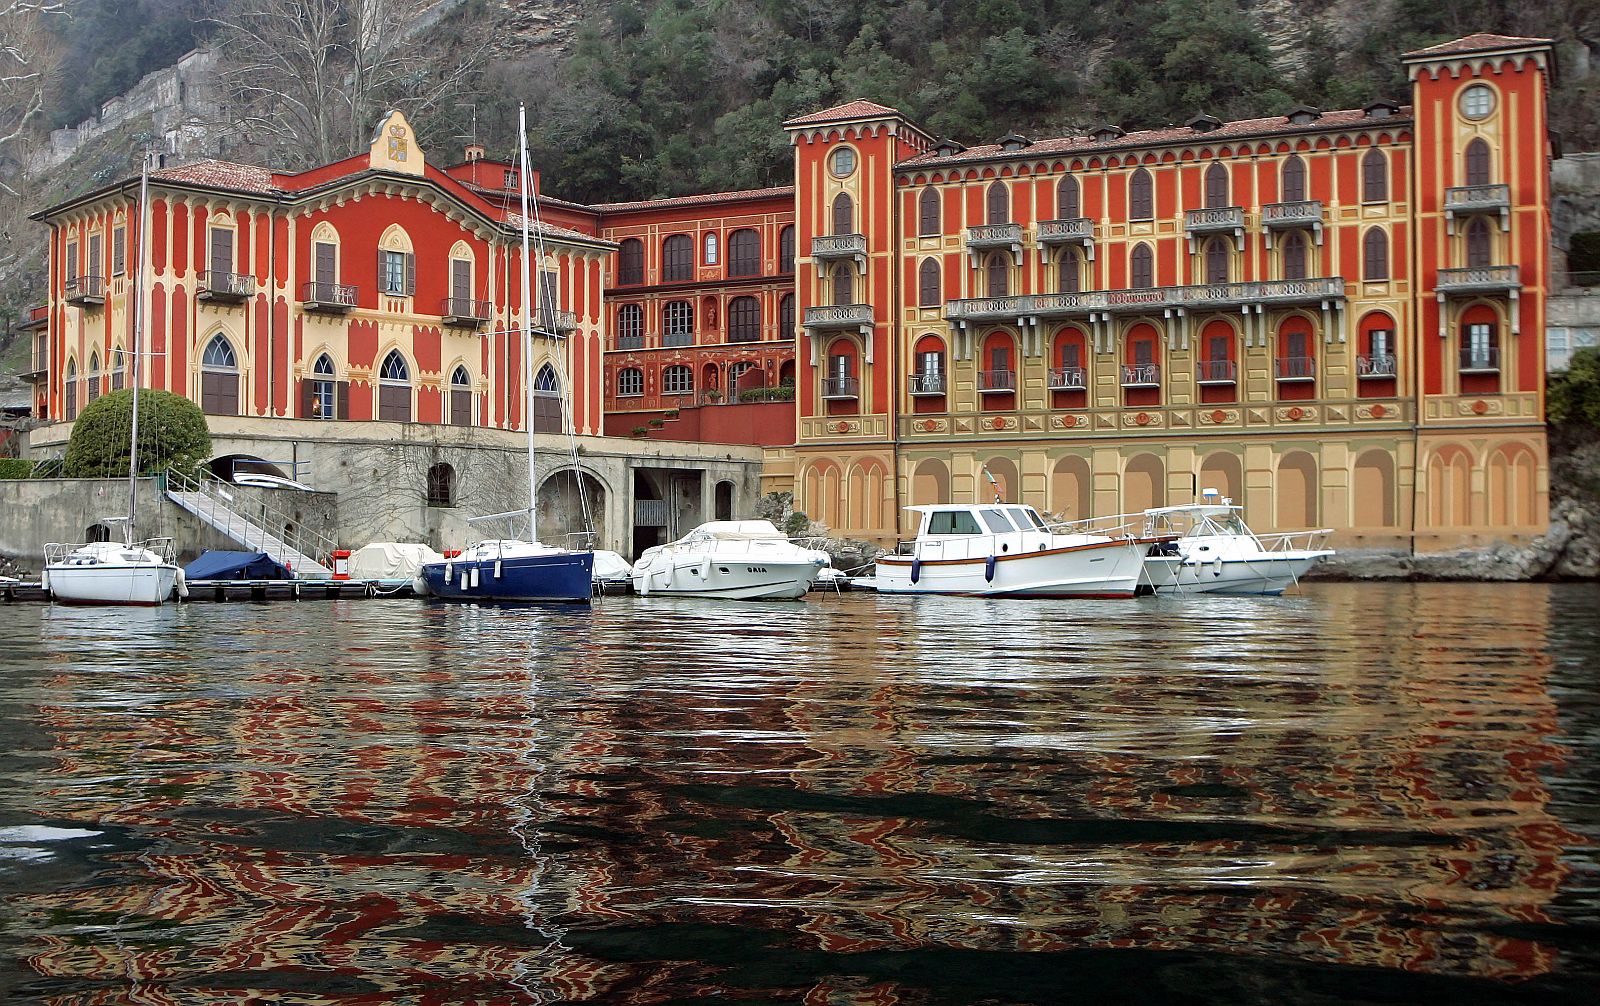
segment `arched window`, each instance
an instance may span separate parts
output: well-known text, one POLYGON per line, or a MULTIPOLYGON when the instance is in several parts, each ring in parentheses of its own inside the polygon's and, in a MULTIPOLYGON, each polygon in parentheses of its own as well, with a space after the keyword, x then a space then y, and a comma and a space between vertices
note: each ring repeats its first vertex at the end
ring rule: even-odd
POLYGON ((929 236, 938 235, 941 230, 941 210, 938 192, 930 186, 923 189, 919 197, 919 220, 918 233, 923 236, 929 236))
POLYGON ((1388 200, 1387 160, 1380 150, 1373 148, 1368 151, 1362 160, 1362 202, 1383 202, 1388 200))
POLYGON ((718 236, 716 232, 709 232, 704 235, 704 243, 703 261, 705 265, 716 265, 718 261, 718 236))
POLYGON ((533 387, 533 428, 535 432, 558 433, 562 431, 561 386, 554 368, 548 361, 540 367, 535 376, 533 387))
POLYGON ((1487 185, 1491 183, 1490 149, 1486 141, 1480 137, 1472 140, 1467 146, 1464 154, 1465 184, 1469 186, 1487 185))
POLYGON ((779 271, 785 273, 791 273, 795 270, 796 247, 795 229, 791 226, 785 226, 780 232, 779 238, 780 248, 780 254, 779 271))
POLYGON ((781 338, 790 339, 795 337, 796 323, 796 317, 795 300, 793 294, 786 294, 780 301, 780 322, 781 338))
POLYGON ((1488 221, 1480 216, 1472 219, 1467 228, 1465 237, 1466 251, 1466 265, 1470 268, 1485 268, 1492 264, 1492 241, 1488 221))
POLYGON ((1304 161, 1296 154, 1291 154, 1284 162, 1282 170, 1282 201, 1287 202, 1302 201, 1306 199, 1306 178, 1304 161))
POLYGON ((121 348, 114 348, 110 354, 111 376, 111 390, 115 391, 123 389, 125 385, 126 359, 125 354, 121 348))
POLYGON ((202 354, 201 367, 201 404, 203 412, 219 415, 239 415, 239 394, 240 376, 236 354, 229 340, 222 333, 217 333, 207 344, 202 354))
POLYGON ((618 325, 617 329, 619 349, 637 349, 643 347, 643 311, 641 305, 629 303, 621 305, 618 312, 618 325))
POLYGON ((455 505, 456 474, 452 465, 440 461, 430 466, 427 472, 426 483, 426 502, 428 506, 441 507, 451 507, 455 505))
POLYGON ((464 365, 458 365, 453 369, 450 379, 449 421, 451 425, 463 426, 472 426, 473 414, 473 397, 470 374, 464 365))
POLYGON ((643 371, 636 368, 626 368, 618 372, 617 379, 617 396, 622 397, 632 397, 643 396, 643 371))
POLYGON ((1129 217, 1134 220, 1151 220, 1154 216, 1153 183, 1151 175, 1147 169, 1140 167, 1132 173, 1129 182, 1129 217))
POLYGON ((70 421, 76 419, 78 411, 77 403, 78 397, 78 376, 76 362, 69 359, 66 370, 64 387, 65 405, 65 418, 70 421))
POLYGON ((304 413, 307 418, 331 420, 336 416, 337 383, 334 365, 330 356, 324 352, 313 363, 311 376, 307 383, 307 389, 304 413))
POLYGON ((101 383, 100 360, 97 352, 92 352, 89 359, 88 370, 87 402, 93 402, 99 397, 101 390, 101 383))
POLYGON ((619 264, 618 283, 624 285, 641 284, 644 280, 644 251, 643 242, 635 237, 622 240, 619 250, 619 264))
POLYGON ((678 234, 666 238, 663 244, 663 281, 670 282, 688 281, 694 279, 694 270, 692 241, 688 235, 678 234))
POLYGON ((1138 289, 1152 288, 1154 284, 1153 252, 1148 244, 1139 243, 1133 250, 1130 257, 1130 287, 1138 289))
POLYGON ((673 365, 665 368, 662 373, 662 392, 666 394, 692 394, 694 389, 693 369, 684 365, 673 365))
POLYGON ((989 255, 986 261, 986 277, 987 297, 1008 297, 1009 264, 1007 253, 996 252, 989 255))
POLYGON ((403 355, 397 349, 389 351, 379 367, 379 404, 378 417, 380 421, 411 422, 411 392, 409 367, 403 355))
POLYGON ((1059 181, 1057 188, 1057 217, 1063 219, 1073 219, 1082 216, 1081 209, 1081 192, 1079 182, 1074 176, 1066 175, 1059 181))
POLYGON ((1058 279, 1057 292, 1064 293, 1079 293, 1082 288, 1082 271, 1079 253, 1076 249, 1068 248, 1061 253, 1058 262, 1058 279))
POLYGON ((729 304, 727 315, 729 342, 752 342, 761 340, 761 314, 759 301, 754 296, 741 296, 733 299, 729 304))
POLYGON ((1010 222, 1009 203, 1009 192, 1004 182, 997 180, 988 187, 986 199, 987 223, 991 225, 1005 224, 1010 222))
POLYGON ((833 305, 851 305, 854 301, 853 267, 847 263, 835 266, 832 276, 833 305))
POLYGON ((760 241, 758 231, 747 228, 736 231, 729 236, 728 245, 728 272, 730 276, 738 277, 759 275, 761 268, 760 241))
POLYGON ((1281 248, 1282 262, 1282 278, 1289 280, 1298 280, 1307 278, 1307 244, 1304 232, 1300 230, 1291 230, 1283 239, 1281 248))
POLYGON ((1373 227, 1367 231, 1363 239, 1363 278, 1368 281, 1389 279, 1388 240, 1386 232, 1379 227, 1373 227))
POLYGON ((1220 284, 1229 282, 1229 250, 1227 240, 1220 238, 1214 238, 1206 244, 1204 257, 1205 269, 1205 282, 1209 284, 1220 284))
POLYGON ((838 235, 855 233, 853 200, 848 193, 841 192, 835 198, 832 204, 832 233, 838 235))
POLYGON ((1222 208, 1229 204, 1229 180, 1227 168, 1221 162, 1213 162, 1207 169, 1204 176, 1204 199, 1206 208, 1222 208))
POLYGON ((691 301, 668 301, 664 308, 664 344, 671 347, 692 345, 694 340, 694 308, 691 301))
POLYGON ((377 271, 380 292, 387 296, 402 297, 415 295, 415 255, 410 237, 399 225, 393 225, 384 232, 379 243, 377 271))
POLYGON ((941 303, 941 271, 937 260, 933 258, 925 258, 919 268, 919 290, 918 305, 925 308, 936 307, 941 303))

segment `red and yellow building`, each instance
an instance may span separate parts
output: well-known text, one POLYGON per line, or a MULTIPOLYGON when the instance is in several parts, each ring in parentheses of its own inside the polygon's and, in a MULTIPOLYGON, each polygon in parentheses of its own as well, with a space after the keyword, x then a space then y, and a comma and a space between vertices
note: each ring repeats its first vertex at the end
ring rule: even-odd
MULTIPOLYGON (((544 239, 534 423, 554 430, 567 397, 580 433, 766 446, 768 487, 793 487, 798 508, 843 534, 887 542, 905 534, 906 504, 988 497, 991 474, 1007 496, 1074 520, 1187 501, 1207 486, 1244 503, 1259 529, 1334 527, 1343 546, 1433 548, 1534 536, 1548 525, 1543 349, 1550 197, 1546 105, 1553 64, 1548 40, 1477 35, 1405 55, 1410 99, 1224 123, 1203 114, 1180 127, 1032 140, 1014 135, 974 148, 930 136, 895 110, 862 99, 786 122, 796 155, 793 186, 589 206, 535 192, 544 239)), ((370 419, 521 428, 518 172, 473 147, 460 165, 433 167, 397 113, 382 123, 369 153, 297 175, 216 161, 157 171, 151 181, 147 384, 192 396, 211 412, 269 418, 370 419)), ((38 414, 62 421, 124 378, 138 229, 137 181, 128 180, 39 214, 51 226, 50 293, 35 370, 38 414)))
POLYGON ((1258 528, 1336 527, 1345 546, 1413 544, 1419 549, 1535 535, 1547 526, 1547 467, 1542 405, 1544 291, 1549 224, 1547 98, 1552 54, 1547 40, 1478 35, 1406 55, 1412 101, 1231 122, 1200 115, 1182 127, 1131 133, 1106 125, 1087 135, 1037 141, 1014 135, 971 149, 927 135, 894 110, 862 99, 786 123, 795 149, 801 326, 798 435, 792 463, 799 508, 848 535, 888 540, 906 533, 901 508, 911 503, 988 498, 987 468, 1008 496, 1073 519, 1188 501, 1205 486, 1243 502, 1258 528))

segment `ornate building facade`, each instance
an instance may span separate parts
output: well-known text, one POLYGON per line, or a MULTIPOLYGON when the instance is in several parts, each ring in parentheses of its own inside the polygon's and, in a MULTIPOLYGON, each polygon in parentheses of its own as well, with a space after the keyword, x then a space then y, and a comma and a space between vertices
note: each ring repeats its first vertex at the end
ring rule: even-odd
POLYGON ((987 498, 991 474, 1006 496, 1074 520, 1188 501, 1207 486, 1244 503, 1257 528, 1335 527, 1345 545, 1437 547, 1538 534, 1548 524, 1542 343, 1549 205, 1546 106, 1552 51, 1545 40, 1478 35, 1406 55, 1412 100, 1227 123, 1202 115, 1181 127, 1133 133, 1106 125, 1088 135, 1035 141, 1015 135, 972 149, 927 135, 894 110, 862 99, 786 123, 795 149, 801 322, 798 436, 793 459, 797 506, 844 534, 887 541, 906 534, 905 504, 987 498))

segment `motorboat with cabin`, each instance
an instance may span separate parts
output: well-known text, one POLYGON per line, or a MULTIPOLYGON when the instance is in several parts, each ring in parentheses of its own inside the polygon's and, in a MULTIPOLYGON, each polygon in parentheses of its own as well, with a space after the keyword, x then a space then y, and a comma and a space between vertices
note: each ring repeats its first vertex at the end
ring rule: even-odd
POLYGON ((679 540, 647 549, 632 565, 633 590, 639 595, 747 600, 796 599, 806 595, 830 561, 827 553, 802 547, 789 540, 774 524, 765 520, 715 521, 702 524, 679 540))
POLYGON ((1243 521, 1243 507, 1207 488, 1198 503, 1145 510, 1147 535, 1175 535, 1170 544, 1145 559, 1160 593, 1208 593, 1242 595, 1279 595, 1299 581, 1317 562, 1336 553, 1324 547, 1331 528, 1257 536, 1243 521))
POLYGON ((1051 525, 1031 506, 1010 503, 923 505, 906 508, 920 516, 917 537, 897 554, 878 558, 872 585, 881 594, 949 594, 1000 597, 1070 598, 1075 597, 1127 598, 1153 590, 1145 569, 1145 553, 1168 538, 1129 533, 1100 533, 1067 525, 1051 525))

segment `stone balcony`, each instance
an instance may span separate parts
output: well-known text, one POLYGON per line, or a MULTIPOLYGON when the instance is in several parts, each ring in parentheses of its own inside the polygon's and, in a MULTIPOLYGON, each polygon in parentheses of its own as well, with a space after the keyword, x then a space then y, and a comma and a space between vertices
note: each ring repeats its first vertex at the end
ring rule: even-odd
POLYGON ((1054 248, 1076 244, 1083 246, 1087 259, 1094 260, 1095 233, 1093 219, 1086 217, 1069 218, 1039 221, 1036 230, 1036 239, 1042 254, 1048 256, 1054 248))
POLYGON ((1495 265, 1485 267, 1439 268, 1435 289, 1441 295, 1467 295, 1483 293, 1509 293, 1521 290, 1519 265, 1495 265))
POLYGON ((864 276, 867 268, 867 239, 864 234, 856 233, 815 236, 812 240, 811 256, 815 264, 819 278, 824 277, 828 263, 843 260, 852 260, 864 276))
POLYGON ((535 312, 534 321, 534 329, 560 335, 568 334, 576 331, 579 326, 575 312, 570 311, 541 307, 535 312))
POLYGON ((1198 239, 1206 235, 1218 233, 1230 233, 1234 235, 1239 250, 1243 252, 1246 214, 1243 207, 1233 206, 1189 210, 1185 212, 1185 228, 1191 253, 1196 249, 1198 239))
POLYGON ((1508 184, 1482 184, 1447 188, 1445 192, 1444 209, 1447 220, 1447 232, 1455 234, 1457 219, 1477 214, 1492 214, 1498 216, 1502 231, 1509 228, 1510 195, 1508 184))
POLYGON ((873 312, 871 304, 854 304, 813 307, 806 308, 803 325, 806 329, 816 331, 853 330, 869 333, 873 324, 873 312))
POLYGON ((1266 235, 1268 247, 1272 246, 1274 232, 1310 228, 1317 244, 1322 244, 1323 222, 1323 203, 1319 200, 1299 200, 1267 204, 1262 207, 1261 223, 1266 235))
POLYGON ((1042 318, 1056 318, 1163 311, 1170 308, 1228 308, 1249 305, 1291 305, 1339 301, 1345 299, 1345 282, 1340 276, 1299 280, 1279 280, 1056 294, 1043 294, 947 301, 945 315, 948 321, 962 324, 1042 318))
POLYGON ((1011 223, 973 226, 968 228, 967 237, 967 246, 974 263, 978 263, 984 252, 995 249, 1005 249, 1011 251, 1015 264, 1022 265, 1023 231, 1021 224, 1011 223))

